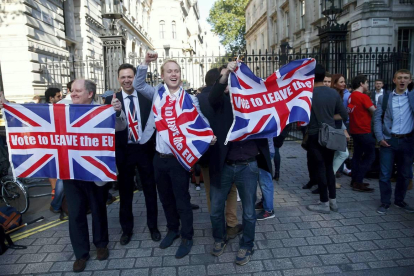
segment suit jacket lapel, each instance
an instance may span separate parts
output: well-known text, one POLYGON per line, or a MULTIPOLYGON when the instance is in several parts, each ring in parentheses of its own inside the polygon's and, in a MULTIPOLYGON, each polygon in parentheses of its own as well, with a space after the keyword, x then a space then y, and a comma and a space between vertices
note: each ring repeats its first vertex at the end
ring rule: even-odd
POLYGON ((126 116, 127 116, 126 109, 124 103, 124 101, 122 91, 117 93, 116 94, 117 99, 121 102, 122 106, 122 110, 123 110, 126 116))

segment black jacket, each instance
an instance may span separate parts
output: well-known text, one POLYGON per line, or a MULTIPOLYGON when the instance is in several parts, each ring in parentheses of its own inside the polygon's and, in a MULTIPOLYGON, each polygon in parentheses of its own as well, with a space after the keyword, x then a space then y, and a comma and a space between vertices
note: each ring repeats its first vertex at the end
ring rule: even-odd
MULTIPOLYGON (((217 81, 209 90, 211 91, 206 90, 199 95, 199 100, 201 111, 207 118, 214 133, 217 138, 217 142, 214 146, 210 146, 210 156, 209 169, 211 186, 219 187, 220 185, 221 173, 224 166, 230 144, 224 145, 225 140, 233 122, 233 112, 229 94, 224 93, 227 84, 221 84, 217 81), (208 94, 208 103, 206 100, 208 94)), ((260 153, 257 157, 258 167, 271 173, 271 162, 268 143, 268 139, 255 139, 258 148, 260 153)))

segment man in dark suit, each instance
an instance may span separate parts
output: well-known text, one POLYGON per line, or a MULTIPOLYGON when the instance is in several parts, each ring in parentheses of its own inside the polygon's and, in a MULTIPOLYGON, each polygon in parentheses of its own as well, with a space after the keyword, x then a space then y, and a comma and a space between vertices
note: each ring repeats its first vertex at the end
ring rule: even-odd
MULTIPOLYGON (((116 133, 116 161, 118 172, 118 180, 120 199, 120 222, 123 232, 120 241, 121 245, 128 244, 133 233, 134 219, 132 211, 132 207, 134 187, 135 167, 137 167, 142 183, 147 212, 147 224, 150 231, 152 240, 159 241, 161 237, 157 224, 157 217, 158 213, 157 202, 157 194, 154 176, 152 161, 155 152, 154 137, 153 116, 149 116, 151 111, 151 101, 135 91, 132 84, 136 73, 136 68, 130 64, 122 64, 118 70, 118 80, 121 87, 122 91, 116 94, 117 99, 122 103, 122 109, 127 116, 128 126, 125 130, 116 133)), ((112 97, 107 97, 105 103, 109 103, 112 97)))
POLYGON ((233 112, 230 97, 226 90, 229 73, 235 70, 237 66, 237 62, 230 62, 225 69, 221 70, 221 75, 214 85, 209 95, 209 102, 214 111, 214 118, 210 123, 214 133, 217 137, 217 144, 211 147, 210 172, 210 176, 211 220, 215 242, 211 254, 215 256, 219 256, 223 253, 228 241, 226 234, 224 211, 227 196, 233 184, 236 184, 242 202, 243 210, 243 236, 240 241, 240 248, 236 257, 236 264, 243 265, 249 261, 253 252, 256 218, 255 208, 257 185, 259 178, 259 167, 271 173, 271 162, 268 143, 267 139, 257 139, 234 142, 230 142, 226 145, 224 144, 227 134, 233 123, 233 112))
POLYGON ((397 180, 394 195, 394 205, 410 213, 414 213, 414 209, 404 201, 409 182, 413 178, 412 165, 414 157, 414 93, 408 91, 408 85, 412 82, 410 70, 400 69, 394 75, 393 81, 396 86, 395 90, 386 97, 379 96, 377 108, 374 115, 374 130, 376 138, 380 145, 380 173, 379 182, 381 197, 381 205, 376 211, 381 214, 386 214, 391 204, 392 188, 390 181, 394 164, 395 162, 397 166, 397 180), (388 101, 384 105, 382 101, 388 101))
POLYGON ((375 82, 375 90, 371 92, 370 96, 372 102, 376 107, 378 102, 379 97, 385 94, 389 94, 390 92, 384 89, 383 90, 384 83, 382 79, 376 79, 375 82))

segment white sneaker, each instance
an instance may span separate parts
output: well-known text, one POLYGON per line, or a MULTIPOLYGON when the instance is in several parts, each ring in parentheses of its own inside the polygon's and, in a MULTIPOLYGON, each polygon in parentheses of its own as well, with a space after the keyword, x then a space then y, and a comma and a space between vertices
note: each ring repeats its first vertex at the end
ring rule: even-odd
POLYGON ((201 189, 200 185, 196 185, 195 188, 196 191, 200 191, 201 189))

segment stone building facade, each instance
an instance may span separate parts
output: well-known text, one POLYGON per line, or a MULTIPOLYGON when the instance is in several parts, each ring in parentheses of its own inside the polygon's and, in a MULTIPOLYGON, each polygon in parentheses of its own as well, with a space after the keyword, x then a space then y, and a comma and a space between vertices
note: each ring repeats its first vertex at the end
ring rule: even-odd
MULTIPOLYGON (((34 95, 43 95, 46 88, 52 86, 61 87, 66 93, 66 83, 75 77, 84 77, 96 81, 99 93, 103 93, 109 82, 105 77, 108 62, 112 62, 106 51, 105 39, 108 35, 111 20, 102 18, 101 0, 5 0, 0 5, 0 82, 8 100, 19 102, 30 102, 34 95)), ((218 38, 201 27, 197 0, 123 0, 123 18, 116 20, 117 34, 122 37, 123 51, 123 60, 136 65, 149 49, 158 51, 161 56, 189 56, 207 54, 203 37, 215 38, 214 42, 208 42, 215 48, 219 48, 218 38), (160 28, 161 21, 164 21, 164 30, 160 28)), ((198 72, 189 72, 187 78, 201 80, 198 72)))
MULTIPOLYGON (((282 43, 288 43, 294 50, 312 50, 319 46, 318 27, 325 25, 326 21, 321 10, 321 0, 250 0, 245 9, 246 21, 246 45, 249 52, 253 51, 279 50, 282 43)), ((414 1, 400 0, 342 0, 343 13, 338 18, 339 23, 349 22, 347 38, 347 50, 365 47, 380 48, 396 47, 398 49, 414 49, 414 1)), ((414 70, 414 55, 411 55, 411 70, 414 70)))

